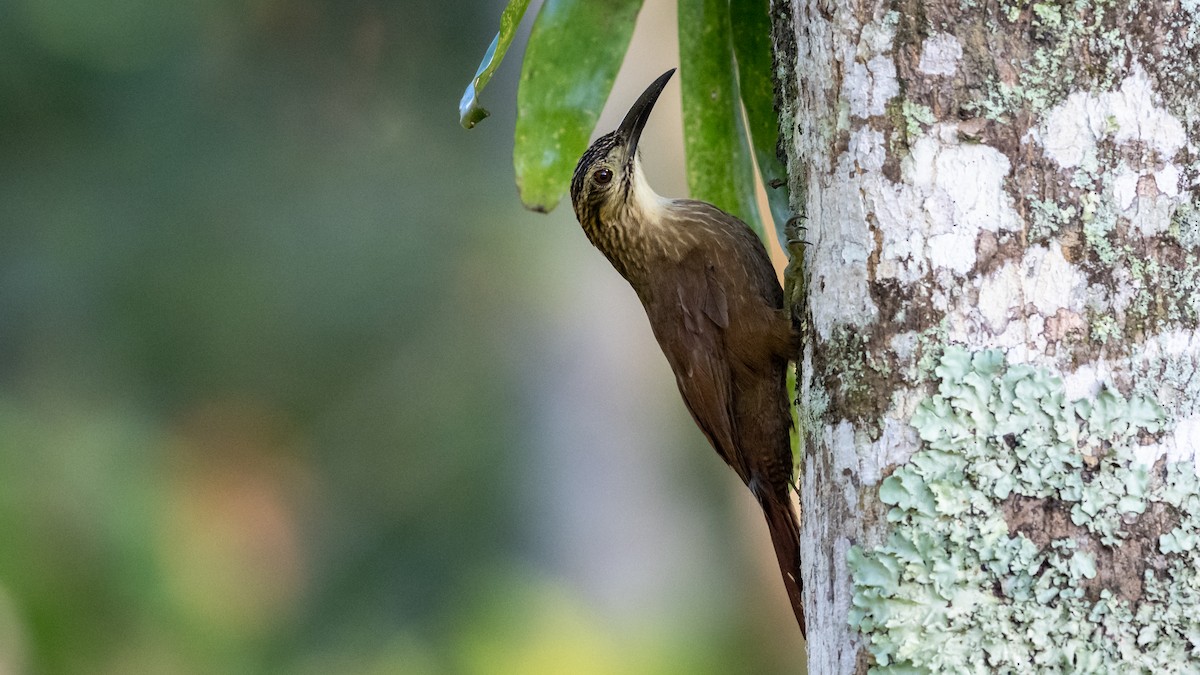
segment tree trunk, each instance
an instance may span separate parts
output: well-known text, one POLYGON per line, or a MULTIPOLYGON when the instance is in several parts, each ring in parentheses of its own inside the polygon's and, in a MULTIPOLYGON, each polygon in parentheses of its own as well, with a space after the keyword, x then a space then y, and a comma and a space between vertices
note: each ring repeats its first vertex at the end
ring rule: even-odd
POLYGON ((795 211, 805 214, 803 282, 792 303, 810 333, 802 354, 799 398, 806 435, 801 490, 810 672, 1116 672, 1194 672, 1200 662, 1200 334, 1200 1, 1045 2, 773 0, 781 114, 795 211))

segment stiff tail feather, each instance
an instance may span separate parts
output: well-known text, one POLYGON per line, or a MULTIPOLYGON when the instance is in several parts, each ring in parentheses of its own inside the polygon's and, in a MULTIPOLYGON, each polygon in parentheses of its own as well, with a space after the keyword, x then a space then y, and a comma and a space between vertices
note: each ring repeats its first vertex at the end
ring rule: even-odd
POLYGON ((802 635, 807 635, 802 593, 803 583, 800 577, 800 554, 799 523, 785 495, 784 500, 772 495, 760 500, 785 586, 802 635))

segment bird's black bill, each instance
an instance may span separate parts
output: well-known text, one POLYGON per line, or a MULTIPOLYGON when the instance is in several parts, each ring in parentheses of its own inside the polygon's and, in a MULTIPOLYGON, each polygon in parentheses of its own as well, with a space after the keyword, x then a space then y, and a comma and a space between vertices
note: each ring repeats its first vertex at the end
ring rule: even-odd
POLYGON ((628 147, 628 157, 634 157, 640 136, 659 96, 676 69, 672 68, 666 72, 649 85, 629 110, 618 129, 619 135, 626 140, 628 147))

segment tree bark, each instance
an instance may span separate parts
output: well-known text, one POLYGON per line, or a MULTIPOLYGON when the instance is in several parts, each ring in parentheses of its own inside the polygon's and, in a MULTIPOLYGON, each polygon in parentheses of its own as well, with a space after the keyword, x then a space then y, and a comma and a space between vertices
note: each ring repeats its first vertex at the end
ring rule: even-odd
POLYGON ((1067 2, 773 0, 779 103, 795 211, 804 215, 806 248, 792 306, 809 332, 800 359, 799 399, 805 436, 801 489, 810 672, 1113 672, 1118 665, 1141 672, 1193 672, 1200 661, 1200 292, 1200 1, 1067 2))

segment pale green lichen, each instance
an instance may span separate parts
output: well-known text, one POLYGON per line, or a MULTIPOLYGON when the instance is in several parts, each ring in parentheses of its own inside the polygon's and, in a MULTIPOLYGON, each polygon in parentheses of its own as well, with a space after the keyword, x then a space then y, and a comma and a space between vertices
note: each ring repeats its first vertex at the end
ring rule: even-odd
MULTIPOLYGON (((1078 199, 1085 243, 1096 260, 1107 268, 1125 268, 1129 274, 1124 279, 1130 293, 1128 304, 1119 320, 1100 319, 1100 323, 1092 322, 1093 336, 1105 339, 1120 334, 1111 330, 1119 325, 1125 334, 1140 334, 1170 324, 1193 326, 1200 320, 1200 272, 1196 255, 1190 254, 1169 265, 1125 242, 1115 200, 1112 173, 1098 169, 1102 155, 1105 164, 1113 164, 1114 147, 1101 147, 1098 152, 1088 153, 1083 165, 1074 172, 1070 186, 1081 190, 1078 199)), ((1031 236, 1037 236, 1043 232, 1053 233, 1063 219, 1075 217, 1074 207, 1047 201, 1032 201, 1031 236)), ((1168 232, 1185 246, 1193 247, 1200 242, 1200 216, 1194 216, 1191 206, 1183 204, 1176 208, 1168 232)))
POLYGON ((1182 419, 1200 417, 1200 359, 1194 353, 1187 351, 1173 353, 1166 350, 1143 350, 1131 358, 1128 366, 1133 384, 1131 394, 1153 399, 1161 405, 1171 419, 1182 419))
POLYGON ((1200 207, 1189 203, 1183 203, 1175 209, 1168 232, 1173 237, 1185 247, 1191 249, 1200 248, 1200 207))
POLYGON ((1143 325, 1151 319, 1165 320, 1174 323, 1194 324, 1200 316, 1200 293, 1200 268, 1195 255, 1188 254, 1180 267, 1167 267, 1153 259, 1146 259, 1130 254, 1128 258, 1129 269, 1135 291, 1128 312, 1135 325, 1143 325))
POLYGON ((833 329, 829 341, 829 362, 825 370, 836 375, 838 386, 838 394, 844 398, 852 398, 863 395, 867 390, 865 376, 867 365, 863 358, 867 352, 862 333, 854 328, 839 324, 833 329))
POLYGON ((1061 9, 1059 6, 1048 3, 1037 3, 1032 6, 1032 10, 1038 21, 1044 27, 1050 29, 1060 29, 1063 24, 1061 9))
MULTIPOLYGON (((1129 300, 1120 318, 1102 318, 1092 324, 1093 337, 1105 340, 1119 334, 1136 335, 1171 325, 1195 326, 1200 319, 1200 268, 1196 254, 1191 252, 1182 258, 1173 258, 1171 263, 1146 254, 1126 241, 1122 226, 1129 224, 1118 213, 1114 193, 1112 173, 1098 169, 1102 158, 1105 164, 1113 164, 1115 148, 1102 146, 1098 152, 1089 152, 1083 165, 1074 172, 1070 187, 1080 189, 1078 217, 1082 224, 1085 242, 1092 256, 1105 267, 1115 269, 1124 267, 1128 274, 1122 281, 1128 286, 1129 300), (1120 332, 1113 330, 1120 325, 1120 332)), ((1076 215, 1075 207, 1048 200, 1031 200, 1031 237, 1055 234, 1060 226, 1076 215)), ((1191 205, 1185 203, 1175 207, 1168 233, 1185 247, 1193 249, 1200 245, 1200 216, 1191 205)))
POLYGON ((928 107, 901 97, 894 97, 885 105, 885 116, 894 128, 896 132, 888 134, 888 153, 902 157, 920 134, 922 121, 926 124, 936 123, 936 118, 928 107))
POLYGON ((855 546, 849 554, 854 590, 850 622, 864 635, 875 662, 872 673, 960 672, 965 673, 1108 673, 1119 665, 1134 672, 1186 672, 1200 655, 1200 484, 1190 463, 1174 463, 1154 472, 1133 460, 1133 448, 1164 425, 1166 414, 1154 401, 1104 390, 1091 399, 1068 401, 1060 379, 1029 365, 1008 365, 999 351, 973 353, 951 346, 937 365, 938 393, 921 403, 911 421, 924 447, 879 485, 879 499, 893 506, 887 517, 894 527, 885 544, 869 551, 855 546), (1096 549, 1119 552, 1137 516, 1152 508, 1178 513, 1178 524, 1156 543, 1168 562, 1159 574, 1147 568, 1137 604, 1105 588, 1095 588, 1104 572, 1096 558, 1096 549), (1066 511, 1080 538, 1060 537, 1041 547, 1021 533, 1010 533, 1004 506, 1020 499, 1047 501, 1066 511))
MULTIPOLYGON (((1161 3, 1107 0, 1073 0, 1049 2, 1002 0, 999 7, 1001 18, 991 30, 1016 30, 1029 41, 1031 52, 1019 61, 1023 64, 1015 73, 995 74, 986 84, 981 98, 968 104, 979 116, 1010 123, 1016 114, 1035 120, 1074 93, 1082 91, 1112 91, 1131 69, 1147 68, 1167 109, 1183 124, 1186 134, 1194 140, 1200 130, 1200 109, 1196 105, 1200 70, 1193 55, 1200 44, 1200 16, 1187 4, 1172 10, 1161 3), (1132 17, 1162 10, 1153 27, 1137 26, 1132 17), (1147 44, 1144 30, 1151 30, 1163 40, 1147 44)), ((1094 153, 1087 153, 1071 186, 1111 201, 1111 186, 1106 178, 1114 172, 1112 162, 1101 168, 1094 153)), ((1089 239, 1106 266, 1117 262, 1118 256, 1105 241, 1116 215, 1098 211, 1098 219, 1090 222, 1089 239)), ((1182 177, 1181 185, 1196 185, 1200 174, 1200 154, 1191 152, 1181 158, 1150 158, 1150 165, 1162 160, 1174 161, 1182 177)), ((1055 230, 1058 220, 1053 212, 1039 214, 1034 204, 1030 232, 1036 237, 1055 230)), ((1096 130, 1102 138, 1118 132, 1116 117, 1110 116, 1105 127, 1096 130)), ((1184 235, 1190 247, 1200 243, 1194 222, 1182 222, 1194 231, 1184 235)), ((1187 209, 1179 218, 1189 217, 1187 209)))
POLYGON ((830 401, 829 395, 824 387, 813 387, 807 398, 806 404, 797 404, 808 422, 804 425, 806 429, 820 429, 823 418, 829 407, 830 401))
POLYGON ((1029 2, 1025 0, 1006 0, 999 5, 1005 20, 1011 24, 1027 25, 1038 37, 1038 45, 1018 74, 1015 83, 996 78, 988 83, 985 98, 972 104, 977 113, 989 119, 1002 120, 1017 111, 1041 113, 1063 100, 1076 84, 1076 76, 1085 72, 1095 81, 1090 84, 1103 88, 1111 87, 1117 69, 1098 62, 1097 56, 1111 56, 1114 66, 1121 61, 1115 56, 1126 48, 1121 31, 1105 27, 1106 14, 1116 3, 1112 0, 1075 0, 1064 7, 1062 2, 1029 2), (1075 63, 1084 47, 1091 58, 1086 69, 1075 63))
POLYGON ((1110 313, 1107 312, 1094 316, 1091 322, 1091 339, 1100 344, 1105 344, 1111 339, 1119 335, 1120 330, 1115 317, 1110 313))
POLYGON ((826 370, 836 376, 838 384, 838 394, 845 399, 856 399, 872 394, 871 382, 892 374, 892 366, 887 356, 881 356, 866 348, 865 338, 862 332, 852 327, 842 325, 834 328, 829 339, 829 359, 826 370))
POLYGON ((936 117, 930 107, 904 99, 901 104, 900 112, 903 119, 907 135, 910 139, 918 135, 921 131, 923 125, 930 125, 936 122, 936 117))
POLYGON ((1029 237, 1033 240, 1048 239, 1058 234, 1060 229, 1074 221, 1080 214, 1079 210, 1074 204, 1061 205, 1051 199, 1039 199, 1032 195, 1028 195, 1029 204, 1032 209, 1030 216, 1029 237))
POLYGON ((941 359, 948 339, 949 328, 948 319, 944 317, 937 324, 919 333, 917 340, 917 352, 919 356, 915 365, 915 372, 909 373, 909 381, 918 384, 925 381, 934 375, 934 371, 941 359))
POLYGON ((1117 215, 1110 198, 1090 192, 1080 195, 1083 227, 1086 242, 1099 260, 1106 265, 1111 265, 1119 259, 1120 251, 1114 247, 1111 237, 1116 229, 1117 215))
MULTIPOLYGON (((1200 3, 1195 0, 1185 0, 1179 3, 1179 12, 1164 16, 1164 21, 1153 26, 1158 37, 1171 37, 1158 40, 1156 44, 1157 58, 1145 59, 1157 81, 1167 107, 1183 124, 1190 139, 1200 138, 1200 61, 1194 57, 1200 45, 1200 3)), ((1193 202, 1200 198, 1200 192, 1195 189, 1200 178, 1200 154, 1192 150, 1190 161, 1185 160, 1179 167, 1184 177, 1182 185, 1192 185, 1193 202)))

